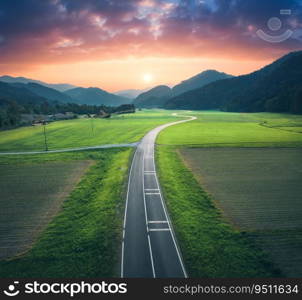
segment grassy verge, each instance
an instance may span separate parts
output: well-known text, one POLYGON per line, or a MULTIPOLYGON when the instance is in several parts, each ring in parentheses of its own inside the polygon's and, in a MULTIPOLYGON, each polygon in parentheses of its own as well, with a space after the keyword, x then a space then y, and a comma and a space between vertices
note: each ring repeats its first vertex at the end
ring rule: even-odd
POLYGON ((184 258, 185 264, 189 273, 190 277, 276 277, 281 275, 279 271, 275 269, 266 256, 262 251, 255 247, 253 243, 241 232, 236 230, 223 219, 219 211, 213 204, 211 199, 202 189, 193 175, 185 166, 175 148, 163 146, 157 147, 157 160, 160 180, 166 201, 182 251, 184 258))
POLYGON ((124 200, 123 196, 124 184, 127 173, 127 166, 133 149, 114 149, 109 150, 80 152, 76 154, 71 153, 39 155, 24 159, 20 157, 1 158, 2 164, 21 163, 30 164, 34 162, 61 160, 73 160, 82 159, 96 160, 96 164, 92 166, 64 203, 62 210, 53 220, 34 245, 32 249, 24 255, 8 261, 0 261, 0 277, 109 277, 116 276, 116 268, 119 258, 119 248, 120 242, 124 200))

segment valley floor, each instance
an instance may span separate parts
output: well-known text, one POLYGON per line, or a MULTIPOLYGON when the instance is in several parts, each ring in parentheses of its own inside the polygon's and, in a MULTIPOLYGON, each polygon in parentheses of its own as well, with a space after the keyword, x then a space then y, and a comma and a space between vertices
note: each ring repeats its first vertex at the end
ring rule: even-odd
MULTIPOLYGON (((215 112, 182 112, 178 115, 197 115, 197 120, 167 128, 157 138, 156 159, 160 181, 189 276, 194 277, 276 277, 301 275, 301 206, 299 201, 301 176, 302 116, 275 114, 239 114, 215 112)), ((0 213, 0 238, 2 242, 0 268, 0 277, 119 277, 120 250, 127 178, 133 152, 133 148, 116 148, 74 152, 5 156, 0 156, 0 188, 5 192, 0 204, 7 214, 0 213)), ((88 146, 137 141, 149 130, 159 125, 181 119, 170 111, 146 110, 133 115, 117 117, 111 120, 99 120, 92 126, 89 120, 64 121, 52 124, 48 129, 51 149, 88 146)), ((0 133, 0 151, 43 150, 43 136, 40 128, 22 128, 0 133)))

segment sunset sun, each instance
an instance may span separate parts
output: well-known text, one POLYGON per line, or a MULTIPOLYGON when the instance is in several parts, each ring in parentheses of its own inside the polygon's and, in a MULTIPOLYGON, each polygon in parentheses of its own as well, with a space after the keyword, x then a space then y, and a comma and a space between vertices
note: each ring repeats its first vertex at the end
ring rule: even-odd
POLYGON ((146 83, 151 83, 153 80, 153 75, 149 73, 145 73, 143 76, 143 81, 146 83))

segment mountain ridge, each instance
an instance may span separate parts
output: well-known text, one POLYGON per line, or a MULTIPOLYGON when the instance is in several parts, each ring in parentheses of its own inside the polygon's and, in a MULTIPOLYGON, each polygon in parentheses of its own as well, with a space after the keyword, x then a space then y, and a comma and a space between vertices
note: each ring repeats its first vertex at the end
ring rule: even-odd
POLYGON ((0 81, 8 83, 21 83, 25 84, 30 83, 34 83, 42 85, 46 87, 50 88, 63 92, 69 89, 73 88, 77 87, 76 86, 69 84, 65 83, 59 84, 52 84, 48 83, 38 80, 28 78, 24 77, 15 77, 7 75, 2 75, 4 76, 0 76, 0 81))
POLYGON ((22 87, 29 90, 35 94, 48 100, 52 102, 72 103, 76 102, 74 99, 67 95, 54 89, 46 87, 36 83, 31 83, 31 82, 26 84, 22 83, 13 83, 9 85, 17 87, 22 87))
POLYGON ((234 77, 233 75, 225 74, 227 73, 217 71, 217 70, 210 69, 202 72, 192 77, 187 79, 176 85, 172 88, 172 92, 173 96, 176 96, 188 91, 196 89, 196 88, 200 88, 212 82, 214 82, 220 80, 234 77))
POLYGON ((29 90, 23 87, 15 87, 7 83, 3 82, 0 81, 0 104, 4 104, 3 103, 8 101, 12 101, 12 100, 21 104, 31 103, 35 103, 40 104, 46 101, 46 99, 37 95, 29 90))
POLYGON ((127 98, 121 97, 110 93, 106 91, 96 87, 82 88, 84 87, 76 87, 78 88, 71 89, 64 92, 64 94, 65 94, 71 97, 77 101, 77 103, 83 104, 94 105, 95 105, 118 106, 124 104, 130 104, 131 100, 127 98))
POLYGON ((164 107, 165 103, 170 99, 184 92, 192 90, 197 87, 201 87, 209 83, 217 81, 221 79, 232 78, 233 76, 225 73, 214 70, 207 70, 185 80, 171 88, 166 85, 160 85, 153 88, 141 94, 133 100, 133 104, 139 107, 147 107, 145 108, 160 107, 158 108, 164 107))
POLYGON ((209 84, 201 88, 190 91, 169 99, 165 105, 166 109, 191 109, 195 110, 210 109, 218 109, 226 111, 241 112, 259 112, 263 111, 274 112, 279 112, 302 113, 302 100, 299 95, 302 91, 302 51, 295 51, 284 56, 272 63, 256 71, 249 74, 217 81, 209 84))
POLYGON ((112 93, 114 94, 118 96, 119 96, 131 99, 132 100, 139 96, 141 94, 151 89, 152 88, 148 88, 146 89, 132 89, 122 90, 112 93))
POLYGON ((147 108, 162 107, 168 99, 172 96, 172 92, 171 88, 165 85, 159 85, 139 95, 138 97, 134 99, 133 104, 138 107, 143 108, 141 107, 147 108))

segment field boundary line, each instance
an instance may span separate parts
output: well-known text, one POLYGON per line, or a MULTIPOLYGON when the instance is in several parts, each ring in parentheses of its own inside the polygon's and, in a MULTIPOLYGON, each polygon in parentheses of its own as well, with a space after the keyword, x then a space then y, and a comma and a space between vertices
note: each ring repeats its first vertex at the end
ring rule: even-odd
MULTIPOLYGON (((302 134, 302 132, 300 132, 289 130, 283 129, 280 125, 279 127, 277 126, 273 126, 265 125, 265 123, 261 122, 263 123, 259 123, 258 125, 266 128, 279 130, 282 131, 294 133, 302 134)), ((291 127, 293 128, 298 127, 302 127, 300 126, 282 126, 285 127, 291 127)))

